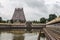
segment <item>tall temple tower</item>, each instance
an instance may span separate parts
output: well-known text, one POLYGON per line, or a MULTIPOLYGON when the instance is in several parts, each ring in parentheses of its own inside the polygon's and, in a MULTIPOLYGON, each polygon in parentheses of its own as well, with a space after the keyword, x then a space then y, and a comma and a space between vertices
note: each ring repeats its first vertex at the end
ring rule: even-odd
POLYGON ((26 21, 24 13, 23 8, 15 8, 15 10, 12 18, 13 22, 25 22, 26 21))

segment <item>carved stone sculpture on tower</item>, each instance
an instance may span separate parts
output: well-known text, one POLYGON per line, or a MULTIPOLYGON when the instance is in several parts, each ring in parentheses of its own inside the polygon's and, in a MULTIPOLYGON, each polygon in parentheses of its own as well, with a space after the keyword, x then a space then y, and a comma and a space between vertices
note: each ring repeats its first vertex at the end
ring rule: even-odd
POLYGON ((26 21, 24 13, 23 8, 15 8, 15 10, 12 18, 13 22, 25 22, 26 21))

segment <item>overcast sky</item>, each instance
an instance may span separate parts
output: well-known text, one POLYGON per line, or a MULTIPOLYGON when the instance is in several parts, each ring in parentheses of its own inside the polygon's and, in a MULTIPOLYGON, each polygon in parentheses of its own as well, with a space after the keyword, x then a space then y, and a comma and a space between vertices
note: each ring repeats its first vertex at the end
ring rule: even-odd
POLYGON ((17 8, 24 8, 24 13, 27 21, 28 20, 38 20, 42 17, 44 17, 48 18, 48 15, 51 14, 55 13, 55 14, 59 16, 60 14, 59 15, 60 11, 60 1, 58 0, 0 0, 0 15, 2 18, 7 20, 12 18, 13 12, 14 14, 14 9, 17 8))

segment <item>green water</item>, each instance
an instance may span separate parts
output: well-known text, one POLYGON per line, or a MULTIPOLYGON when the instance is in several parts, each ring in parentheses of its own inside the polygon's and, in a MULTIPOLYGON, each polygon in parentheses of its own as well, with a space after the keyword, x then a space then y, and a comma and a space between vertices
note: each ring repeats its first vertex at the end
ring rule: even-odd
MULTIPOLYGON (((38 39, 38 35, 40 34, 37 33, 24 33, 23 35, 21 34, 16 34, 4 32, 1 32, 0 35, 0 40, 37 40, 38 39)), ((46 40, 45 37, 40 37, 40 40, 46 40)))

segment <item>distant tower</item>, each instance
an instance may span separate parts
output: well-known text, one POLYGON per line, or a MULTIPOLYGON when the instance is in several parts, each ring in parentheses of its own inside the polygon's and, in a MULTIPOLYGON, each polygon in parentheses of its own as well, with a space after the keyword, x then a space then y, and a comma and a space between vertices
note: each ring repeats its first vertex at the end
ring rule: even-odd
POLYGON ((12 18, 13 22, 25 22, 26 21, 24 13, 23 8, 15 8, 15 10, 12 18))

